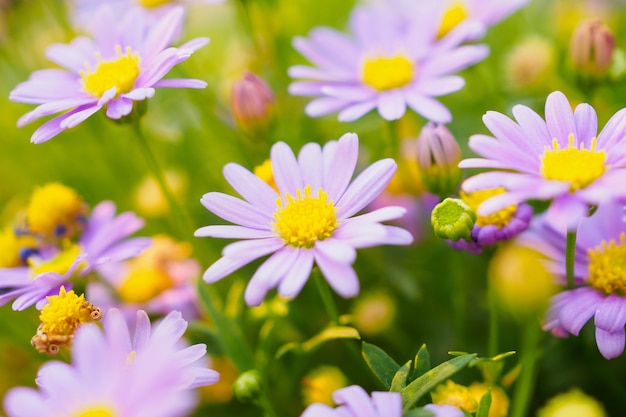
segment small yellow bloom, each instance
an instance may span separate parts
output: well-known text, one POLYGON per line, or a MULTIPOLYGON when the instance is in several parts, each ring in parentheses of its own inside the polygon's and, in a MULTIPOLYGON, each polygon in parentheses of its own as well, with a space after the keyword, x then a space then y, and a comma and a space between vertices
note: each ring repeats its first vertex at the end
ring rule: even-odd
POLYGON ((560 394, 550 399, 544 407, 538 411, 537 417, 608 417, 602 404, 593 398, 587 395, 578 389, 573 389, 565 393, 560 394))
POLYGON ((477 409, 478 403, 468 387, 454 383, 452 380, 447 380, 445 384, 438 385, 432 394, 432 400, 434 404, 441 405, 450 405, 464 410, 470 412, 475 412, 477 409))
POLYGON ((478 403, 490 387, 491 389, 491 402, 488 417, 506 417, 508 412, 509 405, 509 401, 508 397, 502 388, 495 386, 490 386, 487 384, 479 382, 474 382, 468 388, 478 403))
POLYGON ((84 294, 77 296, 73 290, 66 292, 65 287, 61 286, 59 295, 47 296, 48 304, 43 307, 39 317, 41 322, 36 335, 32 338, 31 342, 36 349, 43 353, 56 354, 61 346, 70 346, 75 330, 82 324, 99 320, 102 316, 101 310, 85 300, 84 294))
POLYGON ((338 367, 331 366, 320 366, 312 371, 303 378, 302 383, 303 404, 307 406, 314 403, 320 403, 331 406, 335 405, 332 396, 333 392, 348 385, 347 379, 338 367))

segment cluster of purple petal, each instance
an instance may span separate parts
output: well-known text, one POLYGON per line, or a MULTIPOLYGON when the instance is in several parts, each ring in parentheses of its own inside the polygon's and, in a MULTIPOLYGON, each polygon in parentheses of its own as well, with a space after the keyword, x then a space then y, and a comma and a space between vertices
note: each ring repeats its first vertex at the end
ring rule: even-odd
POLYGON ((217 382, 220 374, 206 367, 206 346, 202 344, 188 346, 181 338, 187 327, 179 312, 172 312, 153 327, 146 313, 142 311, 137 311, 136 324, 132 332, 128 327, 121 313, 113 308, 104 317, 103 330, 94 324, 85 324, 77 330, 72 347, 72 364, 52 360, 43 365, 37 378, 38 389, 19 387, 11 389, 5 396, 4 407, 9 417, 52 417, 86 415, 176 417, 188 416, 198 402, 192 389, 217 382))

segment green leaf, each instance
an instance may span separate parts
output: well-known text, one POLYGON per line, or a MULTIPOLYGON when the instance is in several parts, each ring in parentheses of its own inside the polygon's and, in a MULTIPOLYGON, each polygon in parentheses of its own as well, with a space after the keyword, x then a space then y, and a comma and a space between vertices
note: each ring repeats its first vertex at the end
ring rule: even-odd
POLYGON ((491 388, 489 388, 481 398, 478 407, 475 417, 488 417, 490 409, 491 403, 491 388))
POLYGON ((413 381, 401 391, 402 399, 404 406, 403 410, 406 412, 413 406, 426 394, 439 384, 442 383, 456 373, 467 366, 477 355, 475 354, 469 354, 456 357, 439 365, 413 381))
POLYGON ((430 356, 425 344, 423 344, 419 350, 416 356, 414 364, 414 371, 411 377, 411 380, 414 380, 429 371, 431 366, 430 363, 430 356))
POLYGON ((275 356, 278 359, 287 353, 294 351, 300 353, 310 353, 319 347, 319 346, 328 341, 338 339, 355 339, 359 340, 360 336, 357 330, 352 327, 344 326, 331 326, 323 329, 322 331, 305 342, 301 343, 291 342, 293 343, 288 343, 279 348, 275 356))
POLYGON ((402 366, 394 375, 391 383, 390 392, 401 392, 406 386, 408 382, 409 374, 411 370, 412 361, 409 361, 402 366))
POLYGON ((389 355, 380 348, 375 345, 369 343, 363 342, 362 347, 362 354, 365 361, 373 372, 379 379, 385 385, 386 389, 390 389, 394 376, 400 367, 389 355))

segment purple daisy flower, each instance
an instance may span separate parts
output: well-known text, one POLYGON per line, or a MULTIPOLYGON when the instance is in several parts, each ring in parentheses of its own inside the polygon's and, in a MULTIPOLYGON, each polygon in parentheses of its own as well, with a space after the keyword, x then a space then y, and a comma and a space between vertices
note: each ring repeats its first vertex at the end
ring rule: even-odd
POLYGON ((294 47, 312 63, 314 67, 296 65, 289 68, 289 76, 304 80, 294 82, 288 87, 292 95, 317 96, 305 109, 308 115, 315 117, 339 111, 339 121, 353 121, 376 108, 384 120, 394 120, 403 117, 407 106, 427 119, 442 123, 449 122, 452 117, 448 109, 433 97, 444 95, 461 89, 464 85, 464 79, 452 74, 484 59, 488 54, 488 48, 483 45, 457 46, 468 38, 484 31, 483 26, 472 22, 463 23, 439 40, 436 36, 437 23, 429 9, 412 15, 413 19, 406 19, 408 10, 403 7, 356 7, 351 16, 350 23, 351 35, 347 36, 332 29, 323 27, 314 29, 307 38, 298 37, 293 40, 294 47))
POLYGON ((396 163, 389 158, 375 162, 351 182, 358 158, 358 139, 357 134, 349 133, 323 147, 314 142, 304 146, 296 159, 290 147, 282 142, 273 145, 271 152, 271 163, 277 191, 242 166, 232 163, 224 166, 224 177, 245 200, 216 192, 205 194, 200 201, 206 208, 220 217, 236 224, 207 226, 197 230, 195 236, 245 239, 225 246, 222 257, 205 271, 204 278, 209 283, 217 281, 259 257, 272 254, 256 271, 246 289, 245 300, 250 305, 259 305, 269 290, 276 287, 280 296, 295 297, 305 284, 315 262, 332 288, 343 297, 353 297, 359 293, 359 282, 352 265, 356 256, 356 249, 384 244, 409 245, 414 238, 406 230, 380 223, 401 217, 405 212, 405 208, 392 206, 379 209, 363 215, 353 216, 374 200, 385 188, 396 170, 396 163))
POLYGON ((19 387, 11 389, 5 396, 4 407, 9 417, 56 417, 86 415, 113 416, 141 416, 168 417, 185 416, 192 411, 197 402, 193 388, 214 383, 219 379, 218 373, 205 367, 202 361, 206 352, 206 346, 202 344, 187 346, 180 340, 188 324, 175 312, 171 313, 155 326, 151 326, 148 316, 142 311, 138 312, 134 332, 130 332, 121 314, 113 309, 105 315, 103 330, 93 324, 84 324, 76 332, 72 346, 72 364, 54 361, 44 364, 40 370, 37 379, 38 389, 19 387))
POLYGON ((175 8, 179 6, 188 6, 198 4, 212 4, 221 3, 225 0, 108 0, 104 2, 101 0, 70 0, 71 17, 75 25, 88 31, 92 30, 96 21, 95 17, 98 10, 104 4, 111 8, 114 15, 118 18, 123 18, 132 8, 140 8, 147 17, 152 23, 170 12, 175 8))
POLYGON ((560 92, 552 92, 546 100, 545 121, 527 106, 519 105, 512 108, 517 123, 497 112, 487 112, 483 118, 484 123, 495 136, 473 135, 469 142, 470 148, 484 158, 472 158, 461 161, 459 166, 463 168, 494 168, 498 170, 476 175, 466 180, 461 187, 466 193, 487 188, 503 187, 507 191, 486 200, 478 209, 477 215, 490 215, 509 206, 528 200, 553 200, 547 211, 548 220, 560 228, 574 229, 578 221, 589 212, 589 206, 598 206, 610 199, 626 197, 626 189, 622 186, 626 180, 626 145, 626 109, 622 109, 611 118, 601 132, 597 135, 597 114, 589 104, 579 104, 573 113, 567 98, 560 92))
POLYGON ((34 143, 43 143, 67 129, 76 126, 101 109, 106 107, 106 116, 112 119, 119 119, 130 114, 134 107, 134 102, 153 97, 156 87, 206 88, 206 82, 194 79, 162 79, 174 66, 188 59, 194 51, 207 44, 208 38, 196 38, 178 48, 168 47, 180 25, 184 10, 180 7, 175 8, 151 26, 138 10, 132 10, 121 19, 116 19, 108 6, 99 10, 94 28, 95 38, 77 37, 69 44, 53 44, 46 49, 46 56, 64 69, 47 69, 34 72, 27 81, 20 84, 10 93, 9 100, 40 105, 19 119, 19 127, 42 117, 65 111, 62 115, 49 120, 36 130, 30 139, 34 143))
POLYGON ((336 409, 320 403, 315 403, 306 408, 300 417, 402 417, 402 401, 400 393, 394 392, 372 392, 371 398, 362 387, 354 385, 348 387, 342 388, 333 392, 333 401, 340 406, 336 409))
MULTIPOLYGON (((454 248, 476 254, 482 253, 483 247, 491 246, 500 241, 509 240, 518 235, 528 228, 532 219, 533 211, 532 207, 524 202, 519 204, 509 206, 490 215, 484 216, 478 216, 471 232, 471 240, 460 239, 457 241, 448 240, 449 245, 454 248)), ((495 188, 491 189, 480 190, 470 193, 461 192, 460 197, 472 210, 476 211, 483 201, 496 195, 506 192, 505 188, 495 188)))
POLYGON ((68 290, 73 288, 69 280, 76 276, 83 277, 105 263, 121 261, 137 255, 151 243, 151 239, 142 237, 126 239, 144 226, 144 221, 130 211, 116 216, 114 203, 106 201, 96 206, 87 220, 84 230, 77 243, 64 250, 51 250, 38 254, 33 254, 29 259, 29 265, 10 268, 0 268, 0 306, 14 299, 13 310, 22 310, 37 303, 38 308, 46 302, 45 296, 57 294, 62 285, 68 290))
MULTIPOLYGON (((574 273, 578 287, 570 290, 563 291, 552 298, 545 320, 544 328, 559 337, 565 337, 569 334, 577 336, 585 323, 594 316, 596 342, 601 353, 607 359, 615 358, 623 353, 625 342, 626 306, 626 270, 622 264, 626 253, 626 227, 624 206, 610 202, 600 206, 592 216, 581 220, 578 227, 574 265, 574 273)), ((564 231, 555 229, 545 218, 540 218, 530 231, 520 236, 520 243, 538 249, 549 258, 549 268, 564 279, 566 270, 565 263, 566 236, 564 231)))
POLYGON ((200 311, 197 297, 196 282, 201 272, 200 264, 191 257, 191 245, 187 242, 178 242, 166 235, 157 235, 152 238, 152 244, 137 256, 124 262, 107 263, 98 268, 98 272, 103 281, 89 282, 86 289, 87 298, 95 305, 105 310, 112 307, 119 309, 126 316, 128 323, 132 322, 135 312, 140 309, 150 314, 164 315, 174 310, 180 311, 186 320, 192 320, 198 317, 200 311))

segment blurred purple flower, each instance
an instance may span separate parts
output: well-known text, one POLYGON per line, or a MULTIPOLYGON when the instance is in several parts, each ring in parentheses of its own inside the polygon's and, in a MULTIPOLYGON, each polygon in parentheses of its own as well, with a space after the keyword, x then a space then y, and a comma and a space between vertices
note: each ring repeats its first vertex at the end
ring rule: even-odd
POLYGON ((433 97, 444 95, 461 89, 465 83, 463 78, 451 74, 461 70, 485 58, 488 54, 488 48, 483 45, 471 45, 459 46, 466 38, 484 33, 483 25, 472 22, 462 23, 441 39, 436 39, 437 23, 430 6, 406 19, 410 9, 381 5, 356 8, 351 15, 350 24, 351 35, 344 35, 331 28, 321 27, 313 29, 308 38, 298 37, 293 40, 294 47, 312 63, 313 67, 298 65, 289 68, 289 76, 303 80, 293 82, 288 90, 292 95, 318 96, 306 106, 306 114, 316 117, 339 111, 338 120, 349 122, 357 119, 376 108, 383 119, 394 120, 403 117, 407 106, 427 119, 443 124, 453 119, 448 109, 433 97))
POLYGON ((385 244, 407 245, 414 239, 406 230, 380 223, 401 217, 406 211, 401 207, 387 207, 354 217, 360 211, 373 201, 385 188, 396 170, 396 163, 389 158, 375 162, 351 182, 356 165, 359 148, 356 134, 348 133, 322 147, 316 143, 309 143, 302 148, 297 159, 287 144, 280 142, 271 148, 271 161, 274 179, 279 192, 243 167, 232 163, 225 166, 223 175, 244 200, 216 192, 205 194, 201 201, 206 208, 220 217, 237 225, 208 226, 198 229, 194 235, 245 240, 227 245, 222 252, 223 256, 205 272, 204 279, 209 283, 217 281, 259 257, 272 254, 256 271, 246 289, 245 300, 250 305, 259 305, 269 290, 278 286, 278 293, 285 297, 295 297, 307 281, 315 261, 332 288, 343 297, 355 297, 359 291, 359 281, 351 265, 356 257, 355 249, 385 244))
POLYGON ((196 279, 200 276, 201 270, 199 263, 191 257, 191 245, 186 242, 179 242, 165 235, 157 235, 152 238, 152 244, 136 257, 123 262, 108 263, 98 268, 98 273, 103 281, 90 282, 86 288, 87 297, 91 302, 104 310, 113 307, 118 309, 125 315, 127 322, 132 323, 136 311, 140 309, 150 314, 159 314, 164 315, 175 310, 180 311, 185 320, 192 320, 198 317, 199 311, 196 287, 196 279))
POLYGON ((400 393, 396 392, 373 392, 370 397, 364 389, 356 385, 354 385, 334 391, 333 396, 333 400, 339 405, 336 409, 320 403, 315 403, 306 408, 300 417, 402 417, 402 401, 400 393))
POLYGON ((482 120, 495 136, 473 135, 469 142, 470 148, 484 158, 465 159, 458 165, 463 168, 495 168, 495 171, 478 174, 464 181, 462 188, 466 193, 488 188, 503 187, 506 191, 486 200, 477 210, 478 215, 490 215, 507 207, 529 200, 552 200, 547 212, 547 219, 559 228, 573 230, 580 219, 589 213, 589 206, 600 205, 610 199, 626 197, 626 188, 622 187, 626 179, 626 118, 626 109, 622 109, 611 118, 601 132, 597 134, 597 114, 590 105, 584 103, 577 106, 573 113, 567 98, 560 92, 552 92, 546 100, 545 121, 531 109, 522 105, 513 106, 513 113, 518 123, 500 113, 488 111, 482 120))
MULTIPOLYGON (((601 205, 591 217, 583 218, 578 225, 574 264, 574 274, 578 288, 563 291, 553 297, 545 319, 544 328, 559 337, 566 337, 569 333, 578 336, 583 326, 590 318, 594 317, 596 342, 601 354, 608 359, 615 358, 623 353, 625 342, 626 306, 626 269, 623 264, 626 254, 626 227, 624 206, 611 202, 601 205)), ((556 230, 542 215, 530 231, 520 236, 520 243, 538 250, 549 258, 548 265, 551 270, 564 278, 566 274, 565 260, 566 234, 564 230, 556 230)))
POLYGON ((104 4, 111 8, 114 15, 118 19, 123 18, 132 8, 140 8, 150 22, 153 23, 174 9, 180 6, 188 6, 198 4, 212 4, 221 3, 225 0, 105 0, 69 0, 70 12, 74 25, 89 32, 93 30, 98 10, 104 4))
POLYGON ((8 98, 13 101, 40 105, 19 119, 19 127, 45 116, 66 111, 61 115, 53 118, 37 129, 31 137, 32 143, 43 143, 67 129, 76 126, 101 109, 106 107, 106 116, 112 119, 119 119, 130 114, 135 106, 134 102, 144 100, 153 96, 157 87, 192 88, 205 88, 206 82, 194 79, 162 79, 174 66, 188 59, 194 51, 208 43, 208 38, 196 38, 177 48, 169 47, 175 33, 180 25, 184 10, 180 7, 175 8, 150 27, 142 14, 136 9, 117 20, 108 6, 99 9, 94 30, 95 38, 77 37, 69 44, 53 44, 46 49, 46 56, 64 69, 49 69, 34 71, 28 80, 15 87, 8 98))
POLYGON ((217 382, 219 375, 214 371, 205 367, 203 361, 207 347, 203 344, 187 346, 181 339, 187 325, 178 312, 173 312, 153 327, 146 313, 138 310, 135 331, 130 331, 119 311, 112 309, 105 315, 103 330, 94 324, 85 324, 76 331, 72 347, 72 364, 52 360, 43 365, 37 378, 38 389, 19 387, 11 389, 5 396, 4 407, 9 417, 56 417, 72 415, 129 416, 175 417, 188 415, 198 401, 191 389, 217 382))
POLYGON ((58 294, 59 290, 62 285, 69 291, 72 287, 70 280, 75 276, 83 277, 105 263, 121 261, 137 255, 151 243, 149 238, 141 237, 126 239, 132 234, 144 226, 144 221, 131 212, 115 215, 116 208, 113 202, 105 201, 97 205, 89 216, 84 229, 76 245, 64 251, 57 249, 34 254, 29 259, 29 266, 20 266, 12 268, 0 268, 0 306, 15 299, 12 308, 16 310, 22 310, 36 303, 39 308, 46 302, 45 296, 58 294))

